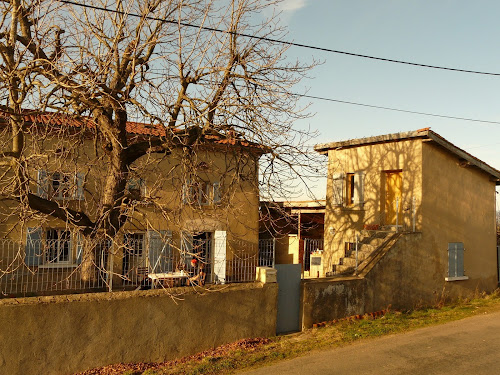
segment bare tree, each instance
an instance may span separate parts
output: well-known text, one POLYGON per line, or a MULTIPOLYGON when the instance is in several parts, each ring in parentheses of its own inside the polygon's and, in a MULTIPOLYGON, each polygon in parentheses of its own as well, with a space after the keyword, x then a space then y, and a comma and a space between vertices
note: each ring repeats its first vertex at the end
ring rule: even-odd
MULTIPOLYGON (((177 191, 203 166, 202 149, 216 142, 232 146, 228 184, 240 184, 246 168, 256 168, 258 157, 266 151, 260 190, 269 189, 269 194, 291 188, 287 182, 299 169, 311 167, 311 159, 303 149, 310 134, 293 129, 293 121, 305 115, 291 89, 315 63, 290 63, 284 58, 288 46, 268 41, 284 37, 287 31, 277 26, 275 20, 262 18, 262 10, 273 2, 257 0, 208 1, 146 0, 95 0, 85 2, 85 7, 61 2, 11 0, 2 2, 0 30, 3 106, 9 124, 3 131, 10 141, 3 144, 2 159, 9 166, 2 177, 2 198, 18 203, 14 212, 21 213, 25 220, 34 216, 49 220, 56 218, 79 230, 87 241, 103 236, 113 239, 139 209, 126 184, 133 178, 152 172, 160 161, 169 160, 171 173, 160 175, 155 183, 157 188, 177 182, 177 191), (76 204, 32 190, 41 181, 33 172, 44 166, 52 170, 81 169, 82 161, 88 166, 80 178, 86 183, 85 200, 76 204), (36 114, 57 113, 50 120, 25 124, 27 108, 36 114), (148 125, 134 132, 132 120, 148 125), (244 147, 257 150, 255 154, 241 152, 244 147), (64 126, 52 126, 63 118, 64 126), (90 178, 93 168, 98 171, 90 178), (183 177, 177 181, 180 170, 183 177)), ((159 194, 149 194, 149 202, 169 220, 177 221, 180 213, 162 201, 159 194)), ((77 194, 78 184, 71 185, 60 174, 56 183, 66 186, 65 194, 77 194)), ((86 259, 94 263, 93 247, 88 245, 86 259)))

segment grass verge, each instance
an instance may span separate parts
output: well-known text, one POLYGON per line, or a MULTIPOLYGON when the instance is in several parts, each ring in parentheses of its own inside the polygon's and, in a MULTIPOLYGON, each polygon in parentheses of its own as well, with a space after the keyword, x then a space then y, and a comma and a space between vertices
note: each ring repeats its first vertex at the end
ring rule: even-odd
POLYGON ((314 350, 344 346, 356 341, 370 339, 390 334, 406 332, 415 329, 457 320, 476 315, 500 310, 500 291, 498 290, 492 294, 469 300, 464 300, 434 308, 427 308, 404 312, 390 311, 381 318, 353 320, 347 319, 319 328, 309 329, 299 333, 277 337, 270 339, 259 339, 243 340, 192 356, 172 361, 161 363, 120 364, 87 371, 81 374, 90 375, 104 374, 147 375, 169 375, 178 374, 187 375, 210 374, 228 374, 240 370, 249 369, 274 363, 280 360, 293 358, 310 352, 314 350))

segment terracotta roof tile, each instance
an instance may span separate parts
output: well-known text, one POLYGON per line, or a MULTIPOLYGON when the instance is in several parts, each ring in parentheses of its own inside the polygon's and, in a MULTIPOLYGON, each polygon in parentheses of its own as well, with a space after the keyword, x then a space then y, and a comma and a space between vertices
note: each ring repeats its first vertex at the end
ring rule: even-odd
MULTIPOLYGON (((54 126, 69 126, 77 128, 86 127, 90 129, 95 128, 95 123, 87 117, 76 118, 67 114, 46 112, 44 113, 31 113, 26 111, 24 115, 24 120, 35 125, 54 126)), ((205 140, 211 140, 213 144, 240 146, 252 148, 267 152, 267 148, 265 146, 252 142, 237 138, 234 132, 230 132, 229 136, 222 134, 209 134, 205 135, 205 140)), ((165 136, 166 132, 165 127, 160 124, 149 124, 137 122, 127 122, 126 127, 126 131, 130 134, 152 136, 165 136)), ((6 113, 0 111, 0 118, 6 119, 10 116, 6 113)), ((181 133, 184 129, 173 129, 174 133, 181 133)))

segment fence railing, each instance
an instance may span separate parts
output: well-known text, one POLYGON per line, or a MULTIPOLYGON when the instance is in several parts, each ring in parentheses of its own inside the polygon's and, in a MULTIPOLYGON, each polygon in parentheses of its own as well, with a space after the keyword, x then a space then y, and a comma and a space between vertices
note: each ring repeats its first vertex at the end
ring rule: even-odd
POLYGON ((270 239, 259 239, 259 266, 274 267, 275 263, 275 237, 270 239))
POLYGON ((170 239, 148 238, 144 235, 134 235, 124 239, 123 243, 113 244, 110 240, 85 244, 89 250, 85 250, 83 244, 70 236, 48 240, 28 239, 26 243, 10 240, 0 240, 0 297, 99 291, 106 291, 167 286, 222 282, 250 282, 255 280, 256 267, 260 265, 274 266, 274 240, 259 241, 259 251, 256 244, 241 250, 234 249, 239 244, 227 246, 226 258, 215 258, 212 241, 193 241, 193 248, 187 251, 179 246, 173 246, 170 239), (151 281, 156 279, 170 279, 175 282, 155 284, 151 281))

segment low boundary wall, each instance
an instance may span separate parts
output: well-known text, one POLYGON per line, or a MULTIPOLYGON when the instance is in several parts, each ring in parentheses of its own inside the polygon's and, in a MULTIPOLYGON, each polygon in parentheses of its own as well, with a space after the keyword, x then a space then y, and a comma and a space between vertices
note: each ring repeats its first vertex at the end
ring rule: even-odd
POLYGON ((0 374, 71 374, 91 368, 119 362, 147 362, 162 361, 192 354, 244 338, 275 336, 278 284, 247 283, 222 286, 215 286, 202 294, 186 287, 181 289, 88 294, 10 299, 0 300, 0 374), (172 299, 172 293, 183 292, 172 299))

